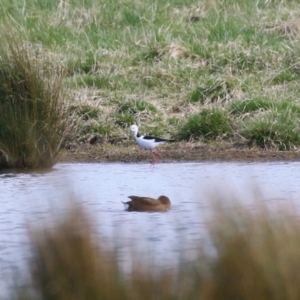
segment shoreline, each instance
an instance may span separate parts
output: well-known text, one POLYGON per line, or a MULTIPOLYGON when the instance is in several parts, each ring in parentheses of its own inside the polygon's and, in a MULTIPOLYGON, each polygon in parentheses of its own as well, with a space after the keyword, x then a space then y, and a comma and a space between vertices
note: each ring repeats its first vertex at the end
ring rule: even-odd
MULTIPOLYGON (((207 161, 224 162, 236 161, 247 162, 289 161, 296 161, 300 160, 300 149, 286 151, 272 150, 265 150, 257 148, 247 148, 243 147, 239 148, 235 147, 231 144, 221 145, 210 145, 198 143, 189 143, 179 142, 174 144, 164 145, 158 148, 162 155, 161 163, 168 162, 203 162, 207 161)), ((140 162, 150 162, 150 152, 142 149, 135 144, 122 146, 108 144, 94 145, 88 143, 74 147, 68 150, 63 149, 57 162, 80 163, 84 162, 88 163, 115 162, 135 163, 140 162)))

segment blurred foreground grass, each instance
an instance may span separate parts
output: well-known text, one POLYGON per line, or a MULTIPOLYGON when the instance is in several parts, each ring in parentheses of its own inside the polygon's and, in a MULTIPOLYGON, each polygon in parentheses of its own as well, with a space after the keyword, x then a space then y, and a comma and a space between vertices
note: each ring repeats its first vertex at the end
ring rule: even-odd
POLYGON ((213 211, 213 220, 207 224, 209 233, 214 249, 208 252, 200 245, 198 251, 198 257, 192 265, 182 262, 176 270, 154 269, 150 266, 149 253, 132 257, 133 264, 130 273, 125 275, 120 267, 115 250, 108 247, 93 234, 93 225, 88 216, 80 206, 74 205, 64 219, 53 226, 44 228, 33 228, 30 232, 32 255, 30 265, 33 287, 22 290, 15 299, 51 299, 64 300, 68 299, 81 300, 86 299, 205 299, 300 299, 300 280, 298 273, 300 266, 300 217, 293 206, 280 207, 276 210, 268 208, 265 204, 258 204, 256 209, 244 208, 239 205, 230 208, 221 201, 216 201, 213 211))

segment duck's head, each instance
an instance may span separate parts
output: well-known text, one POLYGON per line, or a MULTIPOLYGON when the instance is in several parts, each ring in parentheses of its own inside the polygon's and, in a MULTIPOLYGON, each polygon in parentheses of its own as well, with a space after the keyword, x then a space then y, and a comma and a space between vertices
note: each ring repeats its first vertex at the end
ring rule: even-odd
POLYGON ((158 199, 159 202, 160 200, 161 204, 168 206, 172 205, 171 204, 170 200, 167 196, 161 195, 158 199))
POLYGON ((130 128, 131 132, 133 132, 135 134, 139 133, 138 132, 138 126, 134 124, 135 125, 131 125, 130 128))

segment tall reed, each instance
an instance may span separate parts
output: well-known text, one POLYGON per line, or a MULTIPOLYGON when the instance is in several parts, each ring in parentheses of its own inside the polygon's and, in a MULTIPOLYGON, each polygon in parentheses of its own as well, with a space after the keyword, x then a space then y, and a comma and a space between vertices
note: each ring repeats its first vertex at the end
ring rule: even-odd
POLYGON ((264 198, 258 198, 256 208, 243 208, 239 206, 233 209, 219 202, 214 223, 210 228, 210 233, 216 252, 216 256, 209 260, 209 275, 212 280, 211 299, 300 299, 300 278, 296 275, 300 266, 300 217, 294 204, 286 200, 275 208, 276 203, 263 204, 264 198))
POLYGON ((0 164, 0 168, 36 168, 49 167, 54 164, 63 141, 63 134, 66 124, 64 116, 64 102, 62 96, 62 85, 63 75, 62 68, 56 66, 47 57, 31 44, 20 38, 20 34, 14 30, 5 33, 2 28, 0 35, 1 40, 0 51, 0 164))
POLYGON ((64 219, 57 222, 53 228, 49 227, 41 230, 31 230, 30 236, 31 240, 33 257, 30 267, 32 276, 37 293, 42 300, 59 299, 63 300, 68 299, 116 299, 118 298, 127 299, 123 279, 117 265, 117 259, 114 251, 111 251, 98 243, 91 223, 84 211, 78 206, 74 205, 64 219))

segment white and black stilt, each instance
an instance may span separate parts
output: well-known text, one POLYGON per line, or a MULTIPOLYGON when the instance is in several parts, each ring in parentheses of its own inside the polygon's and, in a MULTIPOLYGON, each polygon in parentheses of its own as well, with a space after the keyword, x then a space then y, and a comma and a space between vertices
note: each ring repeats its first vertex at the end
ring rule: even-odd
POLYGON ((135 139, 138 145, 143 148, 147 150, 151 150, 152 162, 153 165, 160 159, 162 158, 161 153, 155 148, 158 146, 162 144, 171 142, 175 142, 175 140, 166 139, 162 138, 154 137, 155 136, 141 135, 139 133, 138 127, 137 125, 133 125, 129 128, 133 133, 135 139))

